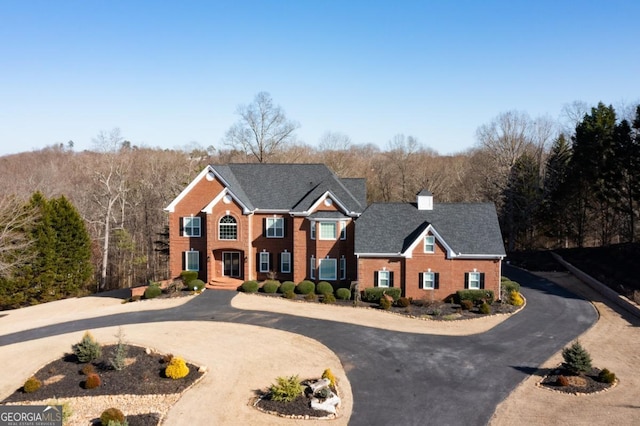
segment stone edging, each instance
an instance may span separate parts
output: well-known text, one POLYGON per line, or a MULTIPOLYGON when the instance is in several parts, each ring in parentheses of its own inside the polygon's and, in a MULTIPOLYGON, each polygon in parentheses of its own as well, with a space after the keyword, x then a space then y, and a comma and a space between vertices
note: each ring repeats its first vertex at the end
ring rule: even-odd
POLYGON ((575 396, 579 397, 580 396, 587 396, 600 394, 608 391, 612 389, 617 386, 619 382, 619 380, 617 377, 614 382, 608 387, 598 391, 588 393, 582 392, 565 392, 551 388, 542 384, 544 377, 539 381, 535 383, 536 387, 551 392, 566 395, 575 396))
POLYGON ((592 277, 563 259, 561 256, 554 252, 550 254, 561 264, 570 271, 573 275, 586 284, 605 298, 614 303, 628 312, 637 317, 640 318, 640 306, 631 300, 624 296, 619 294, 601 282, 592 277))

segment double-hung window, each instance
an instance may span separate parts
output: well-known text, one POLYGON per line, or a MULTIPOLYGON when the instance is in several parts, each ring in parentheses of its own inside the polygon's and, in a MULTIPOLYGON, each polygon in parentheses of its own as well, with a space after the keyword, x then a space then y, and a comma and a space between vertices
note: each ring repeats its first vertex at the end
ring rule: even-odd
POLYGON ((269 238, 284 238, 284 218, 266 218, 266 236, 269 238))
POLYGON ((377 271, 377 284, 376 282, 377 287, 390 287, 390 271, 383 270, 381 271, 377 271))
POLYGON ((424 240, 424 252, 427 253, 434 253, 435 251, 435 237, 433 236, 426 236, 424 240))
POLYGON ((340 221, 340 240, 346 240, 347 232, 347 222, 345 221, 340 221))
POLYGON ((316 238, 316 223, 315 221, 311 221, 310 226, 310 238, 313 240, 317 239, 316 238))
POLYGON ((422 273, 422 288, 427 290, 431 290, 436 288, 436 274, 433 272, 426 272, 422 273))
POLYGON ((319 280, 335 281, 337 278, 336 259, 327 258, 319 259, 319 280))
POLYGON ((259 272, 269 272, 270 268, 270 253, 268 252, 260 252, 259 255, 259 272))
POLYGON ((345 280, 346 278, 346 259, 343 255, 340 259, 340 278, 341 280, 345 280))
POLYGON ((188 237, 200 237, 201 233, 201 217, 182 217, 183 232, 183 236, 188 237))
POLYGON ((185 252, 185 270, 190 271, 199 271, 199 252, 197 251, 191 250, 185 252))
POLYGON ((286 251, 281 253, 280 264, 280 271, 283 273, 290 273, 291 271, 291 253, 286 251))
POLYGON ((482 282, 482 274, 479 272, 469 272, 468 275, 467 284, 467 288, 470 289, 481 289, 482 285, 481 280, 482 282))
POLYGON ((336 234, 337 222, 319 222, 319 234, 321 240, 336 240, 336 234))
POLYGON ((311 279, 315 279, 316 269, 316 261, 314 256, 312 255, 310 259, 310 277, 311 279))

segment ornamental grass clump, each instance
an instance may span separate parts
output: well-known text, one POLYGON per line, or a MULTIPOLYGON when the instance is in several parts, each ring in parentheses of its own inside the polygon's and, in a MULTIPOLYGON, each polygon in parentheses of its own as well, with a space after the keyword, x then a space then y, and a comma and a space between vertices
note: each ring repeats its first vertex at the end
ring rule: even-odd
POLYGON ((101 357, 102 353, 102 349, 101 346, 88 330, 83 336, 82 340, 78 343, 73 345, 72 348, 73 352, 81 363, 91 362, 101 357))
POLYGON ((572 345, 563 349, 562 354, 564 361, 561 366, 570 373, 576 375, 588 372, 592 369, 591 358, 589 354, 577 340, 572 345))
POLYGON ((291 402, 304 392, 304 388, 296 374, 295 376, 285 377, 279 377, 276 379, 277 383, 270 386, 269 391, 271 396, 271 400, 282 402, 291 402))
POLYGON ((165 375, 170 378, 175 380, 186 377, 189 373, 189 369, 184 360, 180 357, 173 357, 169 363, 165 370, 165 375))

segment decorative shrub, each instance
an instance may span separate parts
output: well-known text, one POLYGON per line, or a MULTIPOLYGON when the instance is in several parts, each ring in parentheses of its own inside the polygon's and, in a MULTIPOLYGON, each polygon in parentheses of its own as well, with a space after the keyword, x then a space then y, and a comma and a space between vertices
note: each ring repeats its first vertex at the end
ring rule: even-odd
POLYGON ((285 294, 289 291, 294 292, 296 286, 294 282, 290 281, 284 281, 280 286, 278 290, 280 293, 285 294))
POLYGON ((248 293, 255 293, 259 290, 259 285, 257 281, 253 280, 249 280, 242 283, 241 288, 242 291, 248 293))
POLYGON ((336 379, 331 370, 326 368, 322 374, 321 378, 326 379, 328 379, 330 382, 330 386, 334 388, 335 390, 336 383, 336 379))
POLYGON ((490 306, 487 302, 483 302, 479 307, 479 308, 480 313, 487 315, 491 313, 491 304, 490 306))
POLYGON ((28 378, 24 384, 23 389, 25 393, 31 393, 35 392, 42 387, 42 382, 34 376, 33 376, 29 378, 28 378))
POLYGON ((332 285, 329 282, 325 281, 320 281, 316 287, 316 293, 322 295, 329 294, 329 293, 333 294, 334 290, 332 285))
POLYGON ((280 287, 280 282, 275 280, 266 280, 262 287, 262 290, 266 293, 272 294, 277 292, 279 287, 280 287))
POLYGON ((327 293, 325 294, 324 294, 322 299, 322 303, 327 304, 332 304, 336 303, 336 299, 333 293, 327 293))
POLYGON ((95 373, 92 373, 87 376, 85 381, 84 384, 84 388, 87 389, 93 389, 99 387, 101 383, 101 380, 99 375, 95 373))
POLYGON ((306 295, 314 292, 315 288, 315 284, 313 282, 306 280, 299 282, 296 288, 296 292, 300 294, 306 295))
POLYGON ((101 345, 97 342, 90 332, 87 331, 80 342, 72 346, 73 353, 74 353, 80 362, 85 363, 93 361, 101 357, 102 353, 101 345))
POLYGON ((162 289, 161 289, 159 284, 157 283, 151 283, 147 288, 144 293, 144 298, 147 299, 152 299, 162 294, 162 289))
POLYGON ((180 277, 185 285, 185 286, 189 286, 190 282, 198 278, 198 272, 196 271, 184 271, 180 273, 180 277))
POLYGON ((556 380, 556 385, 564 387, 569 386, 569 382, 567 378, 568 377, 562 376, 564 375, 559 375, 556 380))
POLYGON ((410 301, 408 298, 404 297, 400 297, 396 302, 396 305, 399 307, 407 307, 410 305, 410 301))
POLYGON ((338 288, 336 291, 336 295, 338 299, 343 300, 349 300, 351 297, 351 293, 350 289, 344 288, 338 288))
POLYGON ((385 310, 389 310, 391 308, 392 302, 385 298, 380 298, 379 300, 379 304, 381 308, 385 310))
POLYGON ((564 361, 562 365, 566 370, 572 374, 578 374, 590 371, 592 367, 591 362, 591 358, 589 354, 582 346, 579 341, 575 341, 571 346, 563 349, 562 354, 564 361))
POLYGON ((198 291, 202 291, 206 286, 205 282, 199 279, 196 279, 191 281, 188 285, 189 290, 198 291))
POLYGON ((474 304, 472 300, 461 300, 460 304, 462 309, 466 310, 470 310, 473 308, 474 304))
POLYGON ((373 288, 366 288, 364 291, 363 300, 370 302, 378 302, 381 298, 384 293, 392 297, 394 301, 398 300, 401 295, 401 288, 391 288, 375 287, 373 288))
POLYGON ((93 365, 91 364, 86 364, 81 370, 84 375, 87 376, 90 374, 95 373, 95 369, 93 365))
POLYGON ((279 377, 276 379, 277 383, 270 386, 269 391, 271 395, 271 399, 275 401, 290 402, 297 398, 297 397, 303 393, 304 389, 297 375, 286 378, 287 377, 279 377))
POLYGON ((120 371, 124 369, 126 365, 126 357, 128 348, 124 341, 124 333, 120 327, 117 335, 118 339, 118 342, 113 351, 109 360, 111 367, 115 370, 120 371))
POLYGON ((331 393, 331 391, 326 387, 325 387, 315 391, 317 392, 313 395, 316 397, 320 399, 325 399, 329 397, 331 393))
POLYGON ((121 410, 116 408, 112 407, 103 411, 100 417, 101 424, 105 426, 111 422, 115 421, 122 423, 125 421, 125 417, 121 410))
POLYGON ((290 290, 283 293, 283 297, 287 299, 295 299, 296 297, 296 295, 294 291, 292 290, 290 290))
POLYGON ((481 290, 471 290, 460 290, 456 292, 459 301, 466 300, 472 300, 475 304, 484 301, 490 304, 492 304, 494 300, 494 292, 491 290, 479 289, 481 290))
POLYGON ((313 292, 306 294, 304 297, 305 300, 311 302, 315 302, 317 299, 317 295, 314 293, 313 292))
POLYGON ((521 295, 518 291, 514 290, 512 290, 509 294, 509 303, 515 306, 521 306, 525 303, 521 295))
POLYGON ((503 276, 503 280, 501 283, 502 290, 507 294, 509 294, 513 291, 520 291, 520 285, 516 282, 512 281, 507 278, 505 281, 503 276))
POLYGON ((182 358, 178 357, 173 357, 169 363, 165 370, 165 375, 170 378, 174 379, 179 379, 184 377, 189 374, 189 369, 185 362, 182 358))
POLYGON ((616 379, 616 375, 612 372, 605 368, 598 373, 598 381, 605 383, 610 384, 614 383, 616 379))

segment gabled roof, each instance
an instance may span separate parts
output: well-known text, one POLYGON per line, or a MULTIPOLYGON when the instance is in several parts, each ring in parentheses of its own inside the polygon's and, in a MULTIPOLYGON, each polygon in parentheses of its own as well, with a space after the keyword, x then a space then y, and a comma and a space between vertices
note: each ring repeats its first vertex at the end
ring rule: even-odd
POLYGON ((433 210, 418 210, 417 205, 413 203, 374 203, 367 208, 356 222, 355 243, 355 254, 410 256, 409 249, 415 247, 416 240, 423 237, 428 229, 432 230, 447 248, 451 257, 497 257, 506 256, 495 207, 492 203, 434 203, 433 210))
MULTIPOLYGON (((210 165, 205 170, 213 173, 238 200, 248 211, 284 211, 302 214, 313 213, 309 210, 324 196, 329 196, 350 215, 358 215, 366 208, 366 192, 364 179, 351 179, 346 185, 324 164, 257 164, 248 164, 210 165)), ((204 170, 168 207, 172 207, 179 201, 195 182, 204 176, 204 170)))

